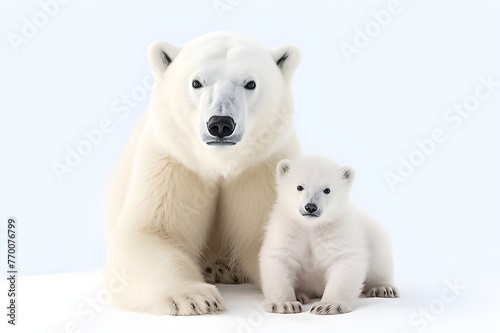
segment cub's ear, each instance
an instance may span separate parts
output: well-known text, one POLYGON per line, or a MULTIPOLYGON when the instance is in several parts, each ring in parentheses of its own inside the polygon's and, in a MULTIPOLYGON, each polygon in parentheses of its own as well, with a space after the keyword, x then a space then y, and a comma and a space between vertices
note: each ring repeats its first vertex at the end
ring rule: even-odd
POLYGON ((290 171, 292 164, 293 163, 289 160, 283 159, 285 160, 282 160, 278 163, 276 168, 276 172, 278 179, 284 177, 290 171))
POLYGON ((272 55, 275 62, 278 67, 282 72, 284 76, 289 80, 298 66, 300 62, 300 52, 298 48, 294 46, 288 45, 284 45, 279 47, 272 51, 272 55))
POLYGON ((343 181, 346 181, 349 185, 352 184, 353 181, 355 177, 355 173, 353 169, 349 167, 342 167, 340 173, 341 171, 341 176, 343 181))
POLYGON ((158 40, 151 43, 148 48, 148 56, 151 68, 155 77, 158 77, 162 75, 175 58, 179 52, 179 49, 165 41, 158 40))

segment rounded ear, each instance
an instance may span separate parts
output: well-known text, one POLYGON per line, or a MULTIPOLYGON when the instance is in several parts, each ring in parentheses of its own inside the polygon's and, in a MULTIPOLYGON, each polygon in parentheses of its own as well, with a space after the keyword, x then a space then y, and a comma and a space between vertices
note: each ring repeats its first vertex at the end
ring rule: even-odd
POLYGON ((277 48, 272 51, 272 56, 276 64, 283 74, 287 79, 291 79, 292 76, 298 66, 300 62, 300 52, 298 48, 294 46, 290 45, 284 45, 277 48))
POLYGON ((292 165, 292 162, 289 160, 286 159, 282 160, 278 163, 276 168, 276 172, 278 179, 283 177, 284 176, 289 172, 292 165))
POLYGON ((353 169, 349 167, 342 167, 341 170, 342 180, 346 181, 349 185, 352 184, 353 181, 355 177, 355 173, 353 169))
POLYGON ((170 64, 175 58, 179 52, 179 49, 165 41, 160 40, 156 40, 149 45, 148 50, 148 56, 151 68, 156 78, 162 75, 170 64))

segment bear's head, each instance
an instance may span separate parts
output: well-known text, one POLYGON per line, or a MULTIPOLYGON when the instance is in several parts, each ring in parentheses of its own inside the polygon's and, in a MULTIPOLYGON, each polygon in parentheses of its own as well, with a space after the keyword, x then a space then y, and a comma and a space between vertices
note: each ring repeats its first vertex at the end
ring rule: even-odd
POLYGON ((289 160, 281 160, 278 164, 276 169, 277 177, 277 183, 278 203, 291 217, 296 218, 309 224, 317 222, 333 222, 336 218, 342 214, 349 205, 349 196, 352 183, 355 176, 354 171, 348 167, 341 167, 330 159, 323 157, 308 156, 299 158, 293 162, 289 160))
POLYGON ((157 137, 167 150, 183 162, 190 165, 196 164, 209 166, 221 169, 228 169, 231 163, 236 167, 249 162, 258 162, 276 152, 278 146, 286 144, 288 132, 293 130, 291 120, 293 111, 290 85, 293 74, 300 61, 299 51, 295 47, 286 45, 272 50, 267 49, 238 34, 223 32, 218 32, 201 36, 181 46, 174 46, 164 41, 153 42, 147 51, 155 80, 151 103, 157 137), (266 142, 259 142, 259 136, 265 138, 266 142))

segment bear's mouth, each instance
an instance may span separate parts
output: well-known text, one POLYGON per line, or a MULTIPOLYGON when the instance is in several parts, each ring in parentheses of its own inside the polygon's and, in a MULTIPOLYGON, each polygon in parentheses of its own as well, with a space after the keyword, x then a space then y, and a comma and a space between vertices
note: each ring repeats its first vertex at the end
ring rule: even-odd
POLYGON ((211 141, 207 141, 206 144, 212 146, 231 146, 236 145, 236 142, 232 141, 218 140, 213 140, 211 141))
POLYGON ((221 148, 227 147, 234 146, 239 142, 241 141, 242 137, 242 133, 236 133, 230 136, 224 137, 221 138, 212 136, 204 133, 203 135, 202 133, 202 141, 207 145, 216 148, 220 147, 221 148))

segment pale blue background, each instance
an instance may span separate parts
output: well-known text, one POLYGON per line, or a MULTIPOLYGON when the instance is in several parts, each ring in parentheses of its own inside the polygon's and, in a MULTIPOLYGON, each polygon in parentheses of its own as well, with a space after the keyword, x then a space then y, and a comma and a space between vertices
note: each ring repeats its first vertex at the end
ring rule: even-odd
MULTIPOLYGON (((295 121, 305 152, 327 155, 355 168, 357 175, 353 196, 356 202, 383 222, 394 242, 398 281, 415 281, 415 289, 441 290, 444 278, 457 278, 485 303, 491 299, 489 281, 498 283, 500 266, 499 157, 500 87, 455 131, 441 118, 447 109, 473 93, 479 77, 491 74, 500 82, 500 1, 402 1, 403 10, 348 64, 338 46, 343 42, 352 43, 356 29, 371 21, 370 11, 386 8, 388 1, 279 1, 253 0, 243 1, 221 19, 213 6, 214 0, 186 1, 74 1, 59 8, 59 12, 16 54, 7 39, 8 33, 20 33, 23 16, 30 17, 40 9, 37 1, 2 1, 0 5, 1 49, 1 220, 14 215, 19 223, 19 270, 24 274, 41 274, 94 269, 104 264, 103 196, 110 172, 134 125, 147 106, 147 97, 122 120, 112 112, 112 104, 141 83, 147 72, 146 50, 149 43, 158 37, 179 45, 200 34, 216 30, 242 31, 271 48, 286 43, 296 44, 302 51, 302 61, 294 80, 296 112, 295 121), (386 172, 396 170, 399 155, 408 156, 416 147, 413 141, 429 137, 436 127, 444 128, 449 137, 395 192, 391 192, 383 177, 386 172), (67 146, 73 147, 84 138, 81 131, 96 128, 104 117, 113 120, 114 128, 82 163, 60 183, 50 164, 65 159, 67 146)), ((6 248, 2 242, 2 259, 6 248)))

